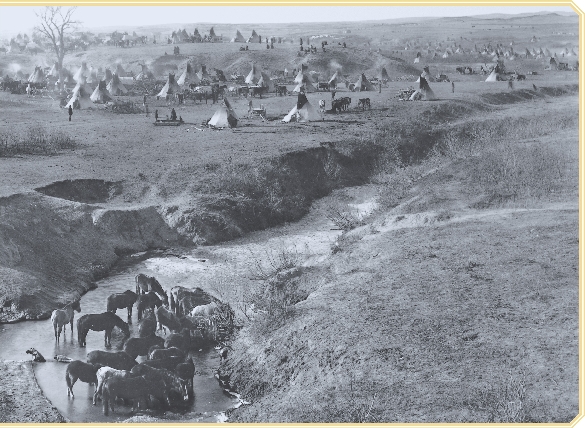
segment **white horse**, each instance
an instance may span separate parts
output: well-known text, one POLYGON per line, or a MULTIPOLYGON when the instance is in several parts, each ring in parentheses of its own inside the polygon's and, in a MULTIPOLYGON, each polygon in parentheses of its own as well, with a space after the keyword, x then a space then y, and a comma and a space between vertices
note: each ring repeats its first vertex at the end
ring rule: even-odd
POLYGON ((64 331, 65 327, 69 323, 71 328, 71 332, 73 332, 74 311, 81 312, 80 306, 80 302, 81 301, 77 300, 67 305, 61 309, 54 310, 51 316, 51 320, 54 330, 55 338, 58 342, 60 338, 61 331, 64 331))

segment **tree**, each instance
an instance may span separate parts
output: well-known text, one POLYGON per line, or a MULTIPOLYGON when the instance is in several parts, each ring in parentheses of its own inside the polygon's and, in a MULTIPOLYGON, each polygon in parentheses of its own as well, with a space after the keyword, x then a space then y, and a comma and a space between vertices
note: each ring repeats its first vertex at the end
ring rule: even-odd
POLYGON ((61 7, 48 6, 35 14, 40 20, 40 24, 34 29, 48 39, 57 57, 57 65, 59 73, 59 88, 62 89, 64 77, 62 71, 63 62, 67 49, 65 42, 65 37, 68 32, 76 27, 80 22, 73 20, 73 14, 77 7, 72 7, 65 9, 61 7))

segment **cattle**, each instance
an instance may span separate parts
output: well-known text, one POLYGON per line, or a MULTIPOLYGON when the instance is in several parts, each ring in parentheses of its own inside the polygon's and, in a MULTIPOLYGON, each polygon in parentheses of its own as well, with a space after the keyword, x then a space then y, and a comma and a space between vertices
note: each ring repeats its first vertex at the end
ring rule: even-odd
POLYGON ((371 109, 371 105, 370 100, 369 98, 365 98, 363 99, 359 99, 358 104, 358 108, 361 104, 362 108, 362 110, 365 110, 366 108, 371 109))

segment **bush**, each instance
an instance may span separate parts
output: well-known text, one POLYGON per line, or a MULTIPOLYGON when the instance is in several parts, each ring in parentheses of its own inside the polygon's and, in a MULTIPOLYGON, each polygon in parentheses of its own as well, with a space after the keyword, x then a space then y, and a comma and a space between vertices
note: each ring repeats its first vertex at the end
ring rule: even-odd
POLYGON ((10 131, 4 131, 0 132, 0 157, 7 157, 24 154, 35 155, 53 155, 64 150, 72 150, 76 148, 77 144, 74 138, 63 132, 59 131, 49 131, 40 125, 36 125, 28 129, 25 133, 20 135, 10 131))
POLYGON ((327 218, 334 223, 337 228, 344 231, 348 231, 364 225, 366 224, 364 218, 357 209, 353 209, 346 204, 330 202, 325 208, 327 218))

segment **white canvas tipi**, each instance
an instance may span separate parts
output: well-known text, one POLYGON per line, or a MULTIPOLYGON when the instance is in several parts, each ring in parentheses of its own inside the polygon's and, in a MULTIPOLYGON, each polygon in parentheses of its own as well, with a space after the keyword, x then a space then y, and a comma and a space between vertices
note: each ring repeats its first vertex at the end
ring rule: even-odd
POLYGON ((115 72, 107 85, 107 89, 111 95, 121 95, 127 93, 128 91, 123 85, 120 80, 117 74, 115 72))
POLYGON ((98 83, 98 84, 93 92, 90 97, 90 100, 95 103, 104 103, 112 99, 107 89, 107 85, 104 79, 98 83))
POLYGON ((250 71, 245 80, 245 83, 252 85, 257 83, 262 77, 262 73, 260 67, 257 67, 253 62, 251 71, 250 71))
POLYGON ((171 73, 170 72, 166 83, 161 90, 157 95, 157 97, 165 97, 169 95, 175 94, 181 91, 181 89, 179 85, 175 80, 175 75, 171 73))
POLYGON ((231 105, 228 98, 224 98, 224 106, 220 106, 216 111, 212 117, 208 122, 208 126, 216 128, 227 128, 225 127, 233 128, 237 127, 238 121, 238 117, 231 105))
POLYGON ((292 121, 307 122, 313 121, 317 121, 322 119, 320 115, 314 107, 310 103, 304 93, 300 93, 296 104, 293 108, 282 120, 282 122, 288 123, 292 121))

